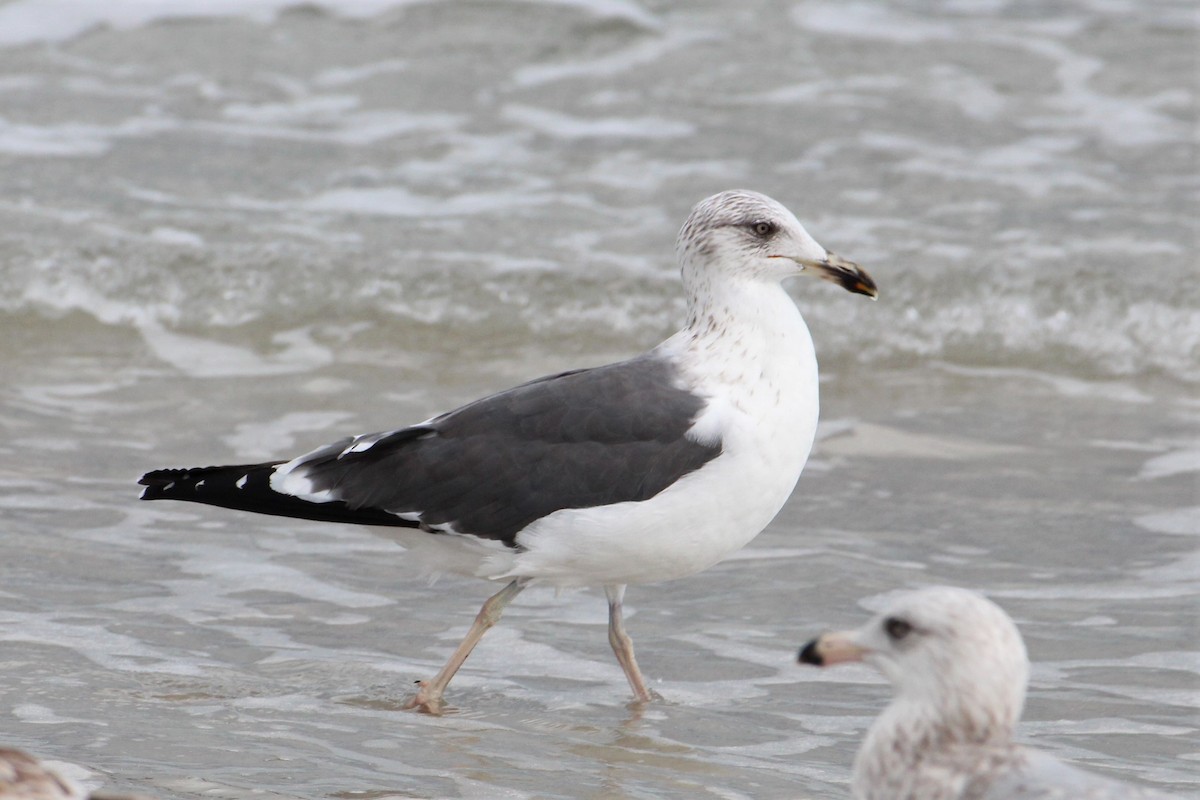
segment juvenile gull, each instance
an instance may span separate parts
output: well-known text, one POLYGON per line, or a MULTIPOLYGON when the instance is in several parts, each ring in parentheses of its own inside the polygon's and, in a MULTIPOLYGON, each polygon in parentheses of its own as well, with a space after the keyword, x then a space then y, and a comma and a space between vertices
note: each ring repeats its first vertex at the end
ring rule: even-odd
POLYGON ((14 748, 0 747, 0 800, 154 800, 146 795, 116 793, 105 790, 89 793, 73 781, 58 774, 46 764, 26 752, 14 748))
POLYGON ((854 800, 1152 800, 1169 796, 1156 790, 1140 789, 1072 767, 1047 754, 1013 743, 1014 732, 1024 701, 1030 663, 1019 631, 1005 612, 986 598, 962 588, 938 587, 903 594, 890 603, 887 609, 858 630, 824 634, 807 643, 799 653, 799 661, 820 666, 863 660, 880 670, 894 686, 895 698, 871 726, 854 763, 851 789, 854 800))
POLYGON ((604 586, 609 602, 609 641, 638 701, 651 699, 621 619, 625 585, 680 578, 710 567, 745 545, 769 523, 792 492, 812 445, 818 414, 817 364, 809 331, 780 281, 794 275, 815 275, 874 299, 875 284, 862 269, 819 246, 787 209, 765 195, 729 190, 696 204, 675 242, 687 303, 687 326, 648 352, 627 361, 549 376, 500 392, 410 427, 348 438, 285 462, 153 471, 141 477, 142 499, 172 499, 300 518, 409 528, 401 541, 424 568, 508 582, 484 604, 467 636, 435 678, 423 684, 409 706, 435 712, 453 675, 508 603, 531 581, 561 586, 604 586))
POLYGON ((29 754, 13 748, 0 748, 0 800, 87 800, 88 794, 73 782, 60 776, 29 754))

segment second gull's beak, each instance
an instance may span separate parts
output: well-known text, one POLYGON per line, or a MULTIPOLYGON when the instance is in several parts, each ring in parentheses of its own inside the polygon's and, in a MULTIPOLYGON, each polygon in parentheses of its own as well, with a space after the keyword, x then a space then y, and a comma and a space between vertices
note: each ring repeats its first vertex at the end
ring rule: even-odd
POLYGON ((854 661, 861 661, 868 651, 855 642, 851 631, 825 633, 812 640, 802 647, 798 655, 798 662, 822 666, 854 661))
POLYGON ((876 299, 878 295, 874 281, 860 266, 831 252, 827 252, 824 260, 794 259, 801 265, 812 270, 819 277, 838 284, 850 292, 865 295, 872 299, 876 299))

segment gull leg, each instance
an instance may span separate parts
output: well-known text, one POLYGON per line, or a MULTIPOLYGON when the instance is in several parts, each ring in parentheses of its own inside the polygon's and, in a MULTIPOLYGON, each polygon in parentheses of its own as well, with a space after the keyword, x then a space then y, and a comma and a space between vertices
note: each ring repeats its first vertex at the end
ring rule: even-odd
POLYGON ((622 604, 625 586, 626 585, 609 585, 605 587, 609 605, 609 641, 618 661, 625 673, 637 701, 642 702, 649 702, 652 698, 635 658, 631 639, 625 631, 622 616, 622 604))
POLYGON ((408 709, 416 709, 435 714, 441 710, 443 691, 483 636, 500 618, 505 607, 524 589, 528 582, 528 578, 518 578, 510 582, 506 587, 489 598, 483 605, 469 631, 445 665, 432 680, 420 682, 420 688, 417 694, 404 705, 408 709))

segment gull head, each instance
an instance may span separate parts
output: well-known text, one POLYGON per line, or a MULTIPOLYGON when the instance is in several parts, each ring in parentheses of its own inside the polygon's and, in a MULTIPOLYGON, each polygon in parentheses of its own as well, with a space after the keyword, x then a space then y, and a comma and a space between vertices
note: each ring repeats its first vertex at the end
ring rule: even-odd
POLYGON ((800 662, 821 666, 861 660, 877 668, 894 685, 895 705, 914 717, 935 723, 953 740, 977 742, 1009 738, 1020 716, 1030 669, 1023 641, 1014 623, 1001 608, 975 592, 951 587, 936 587, 898 594, 888 601, 882 611, 863 627, 848 631, 826 633, 807 643, 799 652, 800 662))
POLYGON ((831 253, 813 239, 789 210, 770 197, 746 190, 731 190, 714 195, 697 204, 680 230, 676 245, 677 254, 685 275, 713 279, 716 273, 778 281, 794 275, 813 275, 835 283, 852 292, 876 298, 876 286, 871 277, 856 264, 831 253))

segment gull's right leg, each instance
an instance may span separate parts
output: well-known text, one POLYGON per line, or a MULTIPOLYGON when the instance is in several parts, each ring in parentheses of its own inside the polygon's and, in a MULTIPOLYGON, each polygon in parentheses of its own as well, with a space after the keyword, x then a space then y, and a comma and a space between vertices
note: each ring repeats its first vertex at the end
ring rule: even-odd
POLYGON ((605 587, 609 605, 609 641, 618 661, 625 673, 637 701, 648 702, 653 699, 635 659, 631 639, 625 631, 623 624, 622 607, 625 585, 610 585, 605 587))

